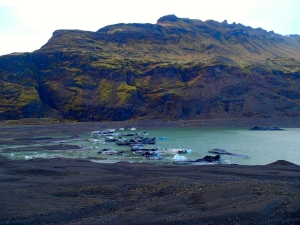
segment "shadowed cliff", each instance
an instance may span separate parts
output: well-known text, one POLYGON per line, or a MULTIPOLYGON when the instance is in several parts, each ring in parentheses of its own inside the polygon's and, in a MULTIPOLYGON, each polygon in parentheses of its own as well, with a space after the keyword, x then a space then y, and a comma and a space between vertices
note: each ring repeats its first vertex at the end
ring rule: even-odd
POLYGON ((240 24, 223 22, 192 20, 169 15, 159 19, 156 24, 119 24, 107 26, 95 32, 76 30, 61 30, 55 31, 49 41, 38 50, 31 53, 10 54, 0 57, 0 119, 15 119, 31 117, 52 117, 82 121, 101 120, 158 119, 169 120, 251 118, 300 117, 300 35, 284 36, 258 28, 254 29, 240 24))

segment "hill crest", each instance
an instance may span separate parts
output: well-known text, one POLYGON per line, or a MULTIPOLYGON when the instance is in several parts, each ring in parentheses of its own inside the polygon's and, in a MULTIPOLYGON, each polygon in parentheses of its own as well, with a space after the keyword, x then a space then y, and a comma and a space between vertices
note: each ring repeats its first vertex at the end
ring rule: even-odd
POLYGON ((0 119, 14 119, 32 117, 55 117, 82 121, 97 120, 159 119, 168 120, 254 118, 289 117, 293 118, 300 116, 300 40, 299 35, 284 36, 258 28, 254 29, 240 24, 223 22, 194 20, 185 18, 179 18, 174 15, 160 17, 156 24, 117 24, 104 27, 95 32, 76 30, 57 30, 46 44, 34 52, 4 56, 0 57, 0 92, 1 96, 0 119))

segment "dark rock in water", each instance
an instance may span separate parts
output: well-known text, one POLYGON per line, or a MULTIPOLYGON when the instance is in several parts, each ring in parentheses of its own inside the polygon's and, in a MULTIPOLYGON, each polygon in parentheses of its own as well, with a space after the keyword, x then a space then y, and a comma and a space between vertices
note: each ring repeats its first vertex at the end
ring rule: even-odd
POLYGON ((131 151, 136 152, 140 151, 140 152, 155 151, 161 150, 157 147, 153 148, 132 148, 131 151))
POLYGON ((180 150, 179 149, 178 154, 187 154, 188 152, 188 151, 184 149, 185 150, 180 150))
POLYGON ((272 130, 279 131, 283 131, 284 129, 276 127, 266 127, 256 126, 250 129, 251 130, 272 130))
POLYGON ((272 163, 266 165, 272 165, 270 166, 275 165, 273 166, 278 165, 298 165, 284 160, 279 160, 272 163))
POLYGON ((194 162, 214 162, 220 160, 220 155, 215 155, 217 156, 205 156, 204 158, 195 160, 194 162))
POLYGON ((159 155, 157 154, 159 153, 149 151, 141 153, 141 155, 147 157, 147 158, 151 157, 155 157, 159 155))
POLYGON ((174 164, 185 165, 194 165, 199 163, 200 164, 205 163, 203 164, 208 163, 215 163, 219 161, 220 159, 220 155, 215 155, 217 156, 206 156, 203 158, 198 159, 194 160, 175 161, 173 162, 174 164))
POLYGON ((214 149, 207 151, 210 153, 224 155, 236 158, 249 158, 249 156, 245 155, 238 154, 232 153, 222 149, 214 149))
POLYGON ((124 151, 118 151, 111 149, 107 148, 109 149, 105 148, 98 152, 98 154, 109 155, 126 155, 126 152, 124 151))

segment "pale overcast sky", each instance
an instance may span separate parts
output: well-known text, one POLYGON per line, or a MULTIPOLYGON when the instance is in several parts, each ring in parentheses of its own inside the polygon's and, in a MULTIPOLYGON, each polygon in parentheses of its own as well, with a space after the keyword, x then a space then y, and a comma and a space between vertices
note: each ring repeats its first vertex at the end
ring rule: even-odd
POLYGON ((7 54, 14 52, 31 52, 38 49, 48 41, 54 31, 58 29, 76 29, 92 31, 96 31, 104 26, 119 23, 156 23, 157 19, 165 15, 174 14, 178 17, 185 18, 205 20, 211 19, 221 22, 226 19, 230 23, 234 22, 239 23, 256 28, 260 27, 268 31, 272 30, 277 33, 284 35, 293 34, 300 34, 300 0, 188 0, 153 0, 149 1, 135 0, 0 0, 0 55, 7 54))

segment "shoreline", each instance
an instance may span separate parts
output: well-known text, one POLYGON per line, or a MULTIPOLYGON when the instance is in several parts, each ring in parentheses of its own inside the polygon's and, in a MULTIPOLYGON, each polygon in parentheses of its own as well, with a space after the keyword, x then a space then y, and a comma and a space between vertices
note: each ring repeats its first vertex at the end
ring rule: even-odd
POLYGON ((275 117, 273 118, 256 118, 252 119, 238 118, 234 119, 230 118, 224 119, 216 119, 182 120, 178 120, 168 121, 155 119, 139 120, 115 121, 93 121, 87 122, 69 121, 65 120, 61 121, 53 118, 29 118, 17 120, 12 120, 0 121, 0 125, 5 126, 28 126, 63 125, 83 125, 100 126, 104 128, 119 127, 132 127, 155 128, 168 128, 181 127, 185 127, 222 128, 250 128, 254 126, 268 126, 272 127, 274 126, 290 128, 300 128, 300 117, 275 117))
POLYGON ((222 165, 183 166, 171 165, 155 165, 136 163, 97 164, 81 160, 59 159, 45 160, 41 158, 28 161, 0 161, 0 198, 2 203, 0 207, 0 224, 134 224, 283 224, 300 224, 300 181, 299 177, 300 167, 283 162, 262 166, 222 165))
MULTIPOLYGON (((143 121, 126 123, 122 122, 104 122, 100 123, 96 122, 69 123, 65 123, 46 125, 11 125, 1 126, 0 132, 4 134, 0 144, 4 144, 3 150, 4 156, 14 160, 14 156, 11 157, 7 154, 22 151, 47 151, 51 149, 51 154, 56 156, 52 150, 56 150, 81 149, 80 144, 71 145, 58 143, 59 142, 63 143, 79 139, 86 141, 86 135, 90 134, 92 131, 103 130, 110 128, 115 128, 116 130, 121 127, 125 127, 125 130, 130 127, 136 127, 138 131, 146 130, 151 132, 151 128, 156 129, 161 129, 168 132, 168 129, 176 128, 180 132, 187 129, 193 132, 193 128, 211 131, 215 129, 242 129, 244 132, 244 129, 250 130, 249 127, 246 128, 242 126, 237 128, 232 126, 210 126, 205 126, 199 127, 195 122, 191 123, 195 126, 190 126, 190 124, 185 121, 180 121, 183 123, 174 122, 151 121, 143 121), (13 145, 17 146, 16 148, 9 148, 10 144, 12 147, 13 145), (51 148, 47 146, 47 145, 51 144, 51 148), (18 149, 18 145, 23 146, 18 149)), ((270 160, 259 162, 252 161, 251 163, 243 162, 239 162, 239 160, 233 160, 230 162, 234 164, 251 165, 262 165, 276 160, 283 159, 287 160, 293 163, 299 164, 299 162, 290 157, 277 157, 270 160)), ((192 160, 200 159, 209 154, 209 153, 201 151, 203 152, 196 156, 192 157, 192 160)), ((226 149, 227 148, 220 143, 210 148, 222 148, 226 149)), ((31 155, 22 157, 28 159, 32 156, 35 157, 32 153, 31 155)), ((93 143, 90 142, 86 145, 93 147, 93 143)), ((153 164, 160 164, 160 159, 156 163, 152 160, 153 164)), ((259 135, 264 133, 257 133, 257 131, 252 131, 259 135)), ((279 131, 273 131, 275 136, 279 131)), ((125 150, 121 148, 117 148, 117 150, 125 150)), ((96 155, 99 157, 95 160, 99 160, 100 155, 96 155)), ((120 160, 127 160, 120 157, 120 160)), ((192 147, 197 149, 197 145, 192 147)), ((229 146, 226 151, 230 151, 229 146)), ((22 158, 19 157, 15 160, 22 159, 22 158)), ((221 163, 231 163, 225 161, 221 163)), ((243 154, 248 155, 245 151, 243 154)), ((201 120, 202 125, 205 124, 201 120)), ((83 143, 84 146, 87 143, 83 143)), ((89 157, 95 157, 93 155, 89 157)), ((240 152, 236 150, 235 152, 240 152)))
MULTIPOLYGON (((0 156, 0 224, 73 224, 111 224, 120 225, 129 224, 133 225, 180 224, 194 225, 203 224, 290 224, 295 225, 300 223, 300 166, 286 161, 280 160, 267 165, 230 165, 226 164, 204 165, 185 165, 119 162, 111 164, 95 163, 89 160, 60 158, 47 159, 37 158, 29 160, 11 160, 0 156)), ((1 127, 3 133, 15 135, 26 125, 26 131, 19 141, 27 141, 26 136, 34 136, 42 129, 46 132, 56 131, 60 133, 71 132, 75 136, 80 132, 102 129, 123 127, 164 128, 199 126, 214 128, 212 121, 180 121, 165 121, 152 121, 110 122, 91 122, 79 123, 39 124, 5 125, 1 127)), ((237 121, 223 121, 217 120, 215 128, 226 127, 231 124, 237 124, 237 121)), ((266 121, 257 125, 271 126, 271 120, 266 121)), ((245 125, 245 120, 240 126, 245 125)))

